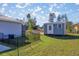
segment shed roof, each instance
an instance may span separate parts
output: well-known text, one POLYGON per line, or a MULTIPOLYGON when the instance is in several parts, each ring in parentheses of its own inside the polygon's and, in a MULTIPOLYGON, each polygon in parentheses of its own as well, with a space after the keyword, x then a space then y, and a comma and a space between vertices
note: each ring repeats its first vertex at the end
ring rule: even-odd
POLYGON ((43 24, 59 24, 64 23, 66 22, 61 22, 58 21, 54 22, 48 22, 43 24))

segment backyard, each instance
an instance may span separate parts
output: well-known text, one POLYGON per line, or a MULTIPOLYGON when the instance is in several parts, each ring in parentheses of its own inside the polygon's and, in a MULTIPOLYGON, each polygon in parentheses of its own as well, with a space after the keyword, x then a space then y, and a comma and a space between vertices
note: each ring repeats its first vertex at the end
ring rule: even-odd
MULTIPOLYGON (((67 55, 71 56, 71 55, 75 56, 79 55, 79 35, 78 34, 76 35, 77 34, 72 35, 70 34, 66 36, 48 36, 41 34, 41 41, 33 42, 30 47, 30 44, 27 45, 27 43, 25 46, 19 47, 19 55, 22 56, 65 56, 63 55, 67 56, 65 55, 69 56, 67 55)), ((18 55, 17 50, 18 49, 16 49, 6 52, 0 53, 0 56, 17 56, 18 55)))

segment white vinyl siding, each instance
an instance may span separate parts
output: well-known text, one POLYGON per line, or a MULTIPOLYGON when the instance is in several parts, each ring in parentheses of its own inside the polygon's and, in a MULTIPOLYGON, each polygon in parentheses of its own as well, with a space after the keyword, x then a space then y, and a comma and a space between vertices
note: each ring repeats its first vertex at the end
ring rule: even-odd
POLYGON ((46 31, 46 34, 55 34, 55 32, 57 33, 63 33, 62 35, 66 34, 66 23, 63 22, 52 22, 52 23, 47 23, 46 25, 47 25, 47 28, 46 29, 47 31, 46 31), (49 28, 51 26, 51 30, 49 28), (60 30, 63 30, 60 32, 60 30), (59 29, 59 32, 58 32, 59 29), (55 31, 54 30, 55 29, 55 31), (64 32, 64 33, 63 33, 64 32))
POLYGON ((53 27, 50 23, 50 25, 47 25, 47 32, 48 34, 52 34, 53 32, 53 27))

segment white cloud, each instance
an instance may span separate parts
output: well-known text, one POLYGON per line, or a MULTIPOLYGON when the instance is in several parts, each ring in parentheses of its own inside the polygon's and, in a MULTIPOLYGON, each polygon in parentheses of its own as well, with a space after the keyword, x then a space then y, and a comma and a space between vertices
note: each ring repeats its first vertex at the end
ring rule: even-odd
POLYGON ((26 13, 24 9, 20 11, 23 13, 26 13))
POLYGON ((74 3, 77 5, 79 5, 79 3, 74 3))
POLYGON ((52 7, 50 7, 49 9, 50 13, 52 11, 52 7))
POLYGON ((5 7, 1 8, 0 13, 3 14, 5 13, 5 8, 3 8, 5 7))
POLYGON ((8 14, 5 14, 5 16, 8 16, 8 14))
POLYGON ((38 23, 41 27, 43 24, 43 23, 47 23, 48 21, 48 17, 43 16, 39 15, 35 18, 37 18, 37 25, 38 23))
POLYGON ((37 12, 41 11, 43 9, 41 7, 37 6, 36 8, 32 13, 32 14, 34 17, 37 16, 37 12))
POLYGON ((35 10, 34 12, 38 12, 42 10, 42 8, 38 6, 35 10))
POLYGON ((56 7, 58 5, 55 3, 54 2, 53 7, 56 7))
POLYGON ((39 12, 43 14, 45 12, 43 11, 39 12))
POLYGON ((69 12, 72 12, 74 10, 70 9, 69 12))
POLYGON ((6 10, 4 9, 6 8, 2 8, 2 11, 6 10))
POLYGON ((10 14, 5 14, 5 16, 12 17, 14 16, 8 15, 10 14))
POLYGON ((34 10, 29 8, 30 9, 27 9, 29 13, 33 13, 34 10))
POLYGON ((46 17, 42 16, 42 19, 45 20, 46 20, 46 17))
POLYGON ((52 11, 54 7, 53 4, 49 4, 50 8, 49 6, 49 12, 51 12, 52 11))
POLYGON ((28 11, 31 11, 31 9, 28 9, 28 11))
POLYGON ((79 9, 76 10, 79 11, 79 9))
POLYGON ((49 8, 50 13, 52 10, 56 8, 57 9, 58 9, 65 5, 65 3, 61 4, 53 3, 54 4, 49 4, 50 7, 49 8))
POLYGON ((32 16, 36 17, 34 16, 38 15, 34 12, 32 14, 32 16))
POLYGON ((13 16, 15 16, 16 12, 17 11, 8 10, 8 13, 13 16))
POLYGON ((49 8, 50 13, 54 8, 59 8, 57 3, 52 3, 54 4, 49 4, 50 7, 49 8))
POLYGON ((60 6, 55 7, 58 8, 60 8, 60 6))
POLYGON ((66 9, 65 7, 64 13, 69 14, 69 13, 73 13, 73 9, 66 10, 66 9))
POLYGON ((61 7, 66 5, 66 3, 62 3, 58 5, 61 6, 61 7))
POLYGON ((25 14, 21 13, 20 12, 19 16, 23 16, 25 14))
POLYGON ((57 4, 55 3, 53 4, 49 4, 50 8, 49 6, 49 12, 52 12, 53 9, 58 7, 59 8, 57 4))
POLYGON ((18 3, 20 4, 16 4, 16 8, 24 8, 28 6, 29 5, 31 5, 29 3, 23 4, 25 3, 18 3))
POLYGON ((9 4, 6 3, 2 4, 3 7, 8 6, 8 5, 9 4))
POLYGON ((12 13, 12 10, 9 10, 9 13, 12 13))
POLYGON ((57 16, 62 13, 59 12, 57 11, 53 11, 50 13, 55 13, 56 17, 57 16))
POLYGON ((16 17, 19 19, 23 19, 24 15, 23 13, 18 13, 20 14, 16 17))

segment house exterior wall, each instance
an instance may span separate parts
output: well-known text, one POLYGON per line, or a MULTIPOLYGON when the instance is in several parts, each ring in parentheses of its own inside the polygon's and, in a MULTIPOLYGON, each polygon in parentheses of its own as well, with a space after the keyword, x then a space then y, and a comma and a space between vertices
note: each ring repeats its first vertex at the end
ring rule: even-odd
POLYGON ((79 24, 76 24, 72 25, 72 32, 75 33, 79 33, 79 24))
POLYGON ((1 33, 6 36, 10 34, 12 34, 16 37, 23 35, 22 34, 22 24, 9 22, 4 21, 0 21, 0 33, 1 33))

